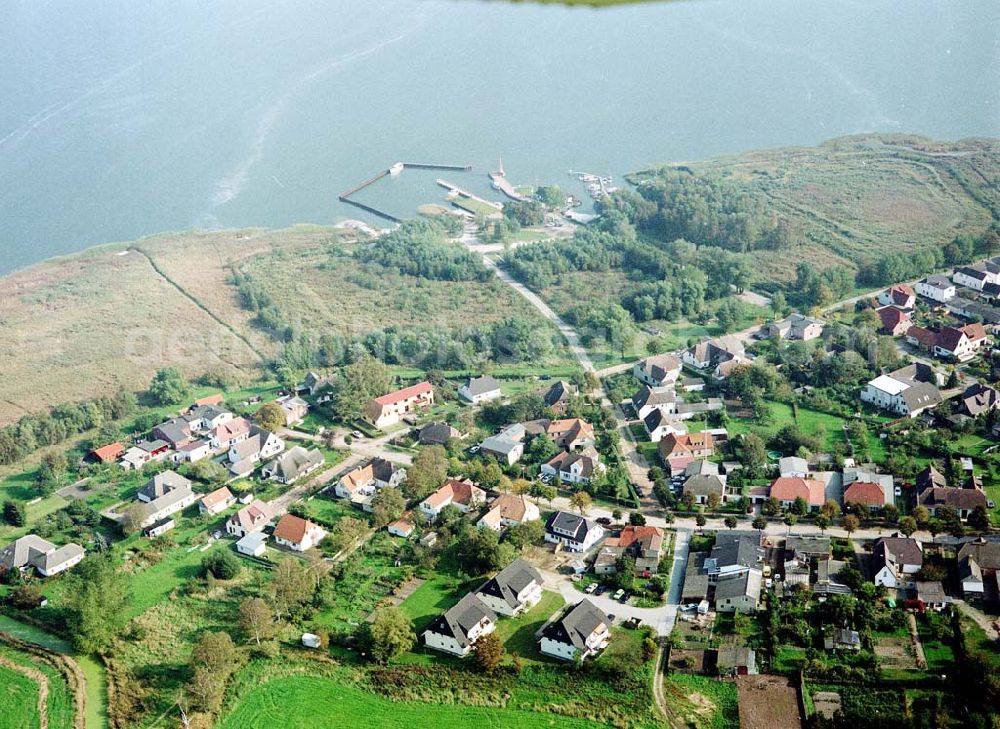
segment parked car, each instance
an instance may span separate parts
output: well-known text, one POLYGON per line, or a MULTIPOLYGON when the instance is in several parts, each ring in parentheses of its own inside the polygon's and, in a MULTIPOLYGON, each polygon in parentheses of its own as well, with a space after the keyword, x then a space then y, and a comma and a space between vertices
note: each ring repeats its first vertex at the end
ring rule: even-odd
POLYGON ((363 439, 364 435, 361 431, 357 430, 353 430, 351 433, 352 437, 356 439, 363 439))
POLYGON ((609 623, 613 624, 616 618, 616 614, 608 614, 609 623))
POLYGON ((624 589, 618 589, 614 594, 611 599, 617 600, 621 600, 622 596, 626 593, 624 589))
POLYGON ((620 600, 623 604, 628 602, 632 594, 631 591, 626 591, 620 600))
POLYGON ((607 586, 603 584, 599 584, 595 593, 598 596, 603 594, 608 590, 607 586))
POLYGON ((598 587, 598 583, 595 582, 590 584, 585 588, 584 592, 587 594, 592 594, 596 591, 598 587))
POLYGON ((469 453, 473 454, 477 453, 480 449, 480 446, 481 445, 477 444, 472 446, 468 449, 469 453))
POLYGON ((609 525, 613 522, 612 521, 609 517, 598 517, 596 520, 597 523, 603 525, 609 525))

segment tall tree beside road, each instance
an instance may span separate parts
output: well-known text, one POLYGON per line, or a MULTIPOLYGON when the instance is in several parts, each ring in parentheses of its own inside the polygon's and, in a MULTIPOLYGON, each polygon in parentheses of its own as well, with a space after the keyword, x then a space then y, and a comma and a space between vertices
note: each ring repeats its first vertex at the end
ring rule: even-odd
POLYGON ((114 562, 110 555, 86 558, 69 576, 66 586, 67 625, 75 646, 81 653, 96 653, 108 650, 114 636, 125 624, 127 620, 125 609, 131 600, 127 576, 114 562))
POLYGON ((447 453, 442 446, 428 446, 419 451, 414 457, 411 465, 407 469, 407 477, 402 486, 403 490, 410 499, 416 500, 423 499, 442 485, 448 474, 448 460, 447 453))
POLYGON ((592 498, 586 491, 576 491, 570 498, 570 504, 582 515, 586 515, 587 512, 592 503, 592 498))
POLYGON ((263 429, 271 432, 275 432, 285 427, 286 423, 285 413, 281 406, 275 402, 268 402, 263 405, 254 415, 253 419, 258 426, 263 429))
POLYGON ((391 392, 393 379, 390 368, 366 353, 356 361, 343 367, 339 372, 334 403, 334 408, 343 419, 348 420, 362 416, 366 405, 371 399, 391 392))

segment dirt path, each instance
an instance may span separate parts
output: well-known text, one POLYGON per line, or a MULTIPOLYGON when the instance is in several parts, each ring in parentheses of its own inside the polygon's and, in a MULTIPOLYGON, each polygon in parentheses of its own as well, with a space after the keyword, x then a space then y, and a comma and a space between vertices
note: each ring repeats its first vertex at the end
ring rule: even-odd
POLYGON ((907 612, 907 619, 911 638, 915 653, 917 667, 921 669, 926 669, 927 664, 922 644, 919 635, 915 618, 913 612, 907 612))
POLYGON ((26 667, 16 663, 0 655, 0 665, 1 665, 26 677, 38 684, 39 690, 38 701, 39 725, 40 729, 48 729, 47 700, 49 692, 49 685, 48 678, 38 669, 26 667))
POLYGON ((992 640, 1000 640, 1000 632, 994 626, 994 619, 962 600, 957 599, 952 602, 961 612, 979 625, 992 640))
POLYGON ((654 660, 654 670, 652 686, 654 700, 659 711, 665 720, 667 725, 675 729, 685 726, 681 720, 672 710, 665 696, 663 684, 664 674, 665 653, 661 645, 658 650, 654 660))

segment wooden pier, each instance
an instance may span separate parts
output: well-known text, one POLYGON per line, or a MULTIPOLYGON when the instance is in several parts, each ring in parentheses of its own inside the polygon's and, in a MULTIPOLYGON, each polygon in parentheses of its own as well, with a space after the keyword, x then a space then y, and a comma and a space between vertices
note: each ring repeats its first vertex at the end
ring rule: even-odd
MULTIPOLYGON (((395 176, 405 169, 440 170, 459 171, 467 172, 472 170, 472 165, 457 165, 426 163, 397 162, 338 195, 340 201, 351 205, 377 216, 395 223, 402 222, 399 218, 369 205, 350 199, 356 194, 387 176, 395 176)), ((464 191, 459 191, 462 195, 471 199, 478 199, 482 202, 500 208, 497 204, 482 200, 464 191)), ((445 184, 444 186, 452 190, 452 186, 445 184)), ((439 185, 443 182, 438 180, 439 185)))
POLYGON ((461 188, 439 177, 436 181, 438 185, 462 197, 473 200, 491 207, 501 212, 503 205, 500 203, 490 201, 461 188))

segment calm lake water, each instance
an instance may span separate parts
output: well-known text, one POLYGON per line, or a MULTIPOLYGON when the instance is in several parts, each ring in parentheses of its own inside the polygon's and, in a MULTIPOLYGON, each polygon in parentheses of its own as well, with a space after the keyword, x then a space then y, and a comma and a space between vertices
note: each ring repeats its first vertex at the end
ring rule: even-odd
POLYGON ((486 173, 500 156, 515 183, 572 182, 568 169, 617 175, 657 161, 692 159, 762 147, 816 143, 836 135, 868 131, 906 131, 947 139, 1000 133, 1000 4, 993 0, 733 0, 654 3, 600 10, 465 0, 215 0, 105 0, 101 2, 10 0, 0 4, 0 273, 96 243, 196 227, 327 223, 364 214, 337 202, 337 193, 398 160, 472 164, 474 174, 407 173, 366 190, 359 199, 406 216, 421 202, 443 200, 435 176, 487 191, 486 173))

